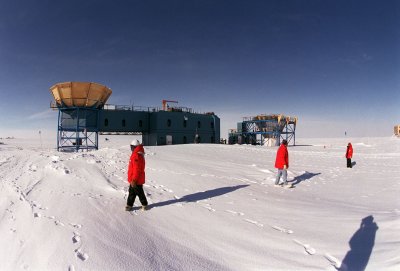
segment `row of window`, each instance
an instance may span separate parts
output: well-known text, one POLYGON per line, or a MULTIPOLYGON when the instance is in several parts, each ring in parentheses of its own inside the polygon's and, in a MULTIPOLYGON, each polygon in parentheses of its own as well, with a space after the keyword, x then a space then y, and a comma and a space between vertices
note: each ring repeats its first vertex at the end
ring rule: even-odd
MULTIPOLYGON (((109 122, 107 118, 104 120, 104 125, 106 128, 109 124, 109 122)), ((122 121, 122 127, 126 127, 126 121, 124 118, 122 121)), ((143 127, 143 121, 141 120, 139 120, 139 127, 143 127)))
MULTIPOLYGON (((167 127, 171 127, 172 123, 171 119, 168 119, 167 122, 167 127)), ((104 125, 106 128, 109 124, 109 122, 107 118, 104 121, 104 125)), ((122 127, 126 127, 126 121, 124 118, 122 121, 122 127)), ((187 120, 184 120, 183 123, 183 127, 187 128, 187 120)), ((141 120, 139 120, 139 127, 143 127, 143 121, 141 120)), ((202 122, 198 121, 197 126, 197 128, 201 128, 201 123, 202 122)), ((214 122, 211 122, 211 129, 214 129, 214 122)))

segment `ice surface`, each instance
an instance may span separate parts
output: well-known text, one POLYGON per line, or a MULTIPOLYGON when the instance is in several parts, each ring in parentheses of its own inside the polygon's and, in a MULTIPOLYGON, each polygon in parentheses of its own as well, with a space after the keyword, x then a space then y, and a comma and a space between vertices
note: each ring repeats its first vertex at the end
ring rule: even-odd
POLYGON ((0 258, 0 270, 248 270, 336 270, 340 268, 350 270, 400 270, 400 140, 396 138, 297 139, 298 146, 289 147, 290 163, 288 179, 294 186, 293 190, 274 187, 276 170, 274 166, 276 147, 204 144, 146 147, 146 184, 144 188, 151 208, 147 211, 138 211, 140 204, 137 198, 134 212, 125 212, 127 192, 126 171, 130 153, 128 136, 107 136, 107 142, 100 136, 100 150, 86 153, 61 153, 54 149, 54 141, 38 142, 16 138, 2 140, 0 147, 0 258), (353 143, 355 166, 351 169, 346 168, 345 152, 348 141, 353 143))

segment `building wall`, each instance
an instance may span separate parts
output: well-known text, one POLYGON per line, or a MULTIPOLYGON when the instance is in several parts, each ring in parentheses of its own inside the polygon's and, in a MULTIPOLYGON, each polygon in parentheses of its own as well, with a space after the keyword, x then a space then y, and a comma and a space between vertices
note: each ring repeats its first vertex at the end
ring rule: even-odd
POLYGON ((172 136, 172 144, 177 144, 194 143, 196 134, 200 137, 200 143, 219 143, 220 131, 219 133, 220 125, 219 118, 214 115, 197 114, 184 112, 178 112, 158 111, 160 112, 150 113, 150 125, 149 134, 157 134, 157 145, 166 145, 167 135, 172 136))
POLYGON ((140 111, 120 110, 100 110, 99 115, 99 130, 102 132, 132 132, 143 133, 149 131, 149 113, 140 111))
POLYGON ((76 131, 85 128, 88 132, 97 131, 98 123, 98 114, 99 110, 95 109, 85 108, 64 108, 59 111, 59 118, 58 123, 62 128, 63 131, 76 131))
POLYGON ((172 144, 183 144, 194 143, 197 133, 200 143, 219 143, 220 137, 220 120, 216 115, 197 114, 185 112, 173 112, 167 111, 149 112, 122 110, 100 110, 99 115, 99 131, 104 132, 134 132, 143 134, 143 143, 148 146, 155 145, 167 145, 167 138, 172 138, 172 144))

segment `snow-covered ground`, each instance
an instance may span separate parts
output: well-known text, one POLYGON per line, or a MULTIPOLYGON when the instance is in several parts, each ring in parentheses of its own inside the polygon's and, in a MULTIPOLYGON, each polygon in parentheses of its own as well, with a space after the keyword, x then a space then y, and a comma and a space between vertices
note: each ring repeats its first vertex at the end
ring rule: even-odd
POLYGON ((146 184, 144 188, 152 208, 145 212, 138 210, 139 206, 132 212, 124 211, 127 194, 126 169, 130 154, 129 143, 132 138, 127 136, 107 136, 110 140, 101 137, 99 151, 72 153, 56 152, 54 140, 0 139, 0 154, 0 270, 338 270, 400 270, 400 138, 308 139, 297 139, 297 147, 289 147, 290 160, 289 179, 296 188, 288 189, 273 186, 275 175, 274 162, 277 147, 215 145, 207 144, 146 147, 146 184), (355 166, 351 169, 346 168, 345 152, 348 141, 353 142, 355 166))

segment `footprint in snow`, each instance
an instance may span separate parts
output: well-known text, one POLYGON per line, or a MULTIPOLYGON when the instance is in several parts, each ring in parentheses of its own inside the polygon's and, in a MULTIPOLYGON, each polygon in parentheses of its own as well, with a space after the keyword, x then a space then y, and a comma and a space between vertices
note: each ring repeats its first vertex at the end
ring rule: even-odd
POLYGON ((57 220, 53 222, 56 224, 54 225, 61 226, 65 226, 61 221, 57 220))
POLYGON ((324 255, 324 256, 330 263, 331 264, 337 269, 341 267, 341 261, 336 258, 333 256, 327 253, 325 254, 324 255))
POLYGON ((243 216, 244 214, 245 213, 239 212, 238 212, 231 210, 225 210, 225 211, 234 215, 243 216))
POLYGON ((138 213, 137 210, 134 210, 127 212, 132 215, 136 215, 137 217, 138 213))
POLYGON ((75 271, 75 269, 74 265, 70 265, 68 268, 68 271, 75 271))
POLYGON ((80 234, 76 232, 73 232, 74 236, 72 238, 73 243, 77 243, 80 242, 81 238, 80 240, 80 234))
POLYGON ((256 221, 248 219, 245 219, 243 220, 249 223, 253 224, 259 227, 263 227, 263 224, 260 223, 256 221))
POLYGON ((295 239, 293 239, 293 241, 304 248, 306 253, 308 253, 310 255, 314 255, 316 252, 317 251, 308 244, 301 243, 301 242, 295 239))
POLYGON ((51 159, 53 163, 56 163, 61 159, 57 156, 52 156, 51 159))
POLYGON ((42 206, 38 203, 34 201, 32 201, 32 207, 42 208, 40 207, 42 206))
POLYGON ((209 206, 205 205, 202 206, 202 207, 207 209, 211 212, 215 212, 216 210, 209 206))
POLYGON ((75 251, 76 255, 80 260, 85 261, 89 258, 89 255, 88 254, 83 252, 83 251, 80 250, 82 249, 76 249, 75 251))
POLYGON ((275 226, 271 226, 272 228, 281 232, 289 234, 292 234, 293 232, 292 230, 277 226, 273 225, 275 226))

